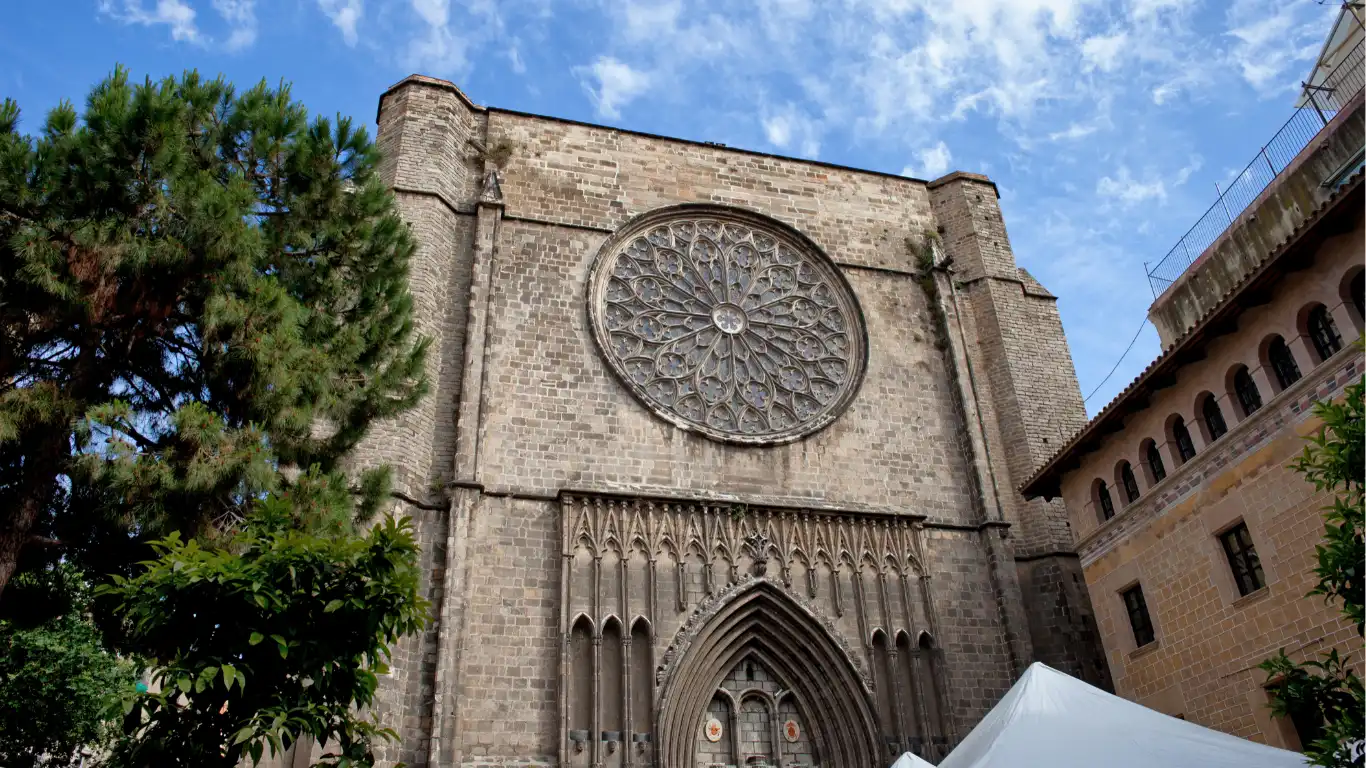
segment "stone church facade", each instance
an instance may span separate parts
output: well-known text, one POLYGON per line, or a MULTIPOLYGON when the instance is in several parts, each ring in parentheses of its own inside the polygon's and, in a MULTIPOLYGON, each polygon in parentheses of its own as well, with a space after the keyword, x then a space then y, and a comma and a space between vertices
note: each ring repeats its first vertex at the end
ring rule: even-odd
POLYGON ((360 463, 389 463, 420 538, 433 620, 425 632, 398 645, 374 712, 403 736, 383 757, 415 766, 880 766, 907 749, 937 761, 980 719, 1029 662, 1039 660, 1105 686, 1108 678, 1062 504, 1024 500, 1014 489, 1086 419, 1053 296, 1014 263, 992 181, 966 172, 924 181, 477 106, 449 82, 414 75, 383 94, 378 117, 384 176, 420 243, 411 268, 419 331, 430 340, 430 393, 414 411, 375 430, 356 455, 360 463))

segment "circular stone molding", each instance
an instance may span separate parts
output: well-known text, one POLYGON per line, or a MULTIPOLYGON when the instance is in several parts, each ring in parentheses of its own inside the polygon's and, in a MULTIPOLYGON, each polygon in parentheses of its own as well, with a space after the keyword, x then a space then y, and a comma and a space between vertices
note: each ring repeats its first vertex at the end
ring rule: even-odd
POLYGON ((601 247, 588 278, 588 307, 593 335, 613 371, 653 413, 684 429, 721 441, 746 444, 774 444, 798 439, 825 427, 845 409, 856 393, 866 367, 867 337, 860 306, 839 269, 815 244, 787 226, 758 215, 716 206, 686 205, 657 210, 631 221, 601 247))

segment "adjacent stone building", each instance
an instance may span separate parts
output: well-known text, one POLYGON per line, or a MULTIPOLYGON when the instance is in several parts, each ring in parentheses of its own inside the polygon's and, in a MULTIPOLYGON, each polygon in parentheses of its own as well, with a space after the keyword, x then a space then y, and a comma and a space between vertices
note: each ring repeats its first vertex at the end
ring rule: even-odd
POLYGON ((1315 546, 1323 537, 1322 507, 1331 501, 1288 467, 1320 425, 1311 406, 1361 379, 1366 362, 1355 342, 1363 330, 1363 176, 1362 44, 1334 52, 1339 67, 1316 80, 1314 95, 1259 156, 1230 191, 1263 173, 1273 177, 1264 189, 1253 187, 1245 210, 1217 204, 1175 250, 1176 270, 1153 269, 1155 285, 1162 289, 1148 313, 1164 345, 1162 355, 1038 470, 1024 486, 1025 497, 1065 500, 1117 692, 1162 712, 1275 746, 1297 749, 1321 726, 1310 718, 1274 719, 1269 715, 1266 675, 1255 667, 1282 648, 1299 661, 1335 647, 1361 671, 1362 638, 1335 606, 1305 595, 1317 583, 1315 546), (1197 239, 1211 231, 1209 247, 1197 239))
POLYGON ((400 644, 375 711, 404 738, 386 757, 417 766, 607 766, 814 765, 871 768, 908 749, 937 760, 991 707, 1029 662, 1040 660, 1106 687, 1109 682, 1062 503, 1026 500, 1014 489, 1086 419, 1053 295, 1015 263, 991 180, 959 172, 931 182, 478 106, 449 82, 413 75, 382 95, 378 117, 385 176, 420 243, 411 271, 420 332, 431 339, 431 393, 414 412, 373 432, 356 459, 391 464, 421 539, 434 620, 425 635, 400 644))

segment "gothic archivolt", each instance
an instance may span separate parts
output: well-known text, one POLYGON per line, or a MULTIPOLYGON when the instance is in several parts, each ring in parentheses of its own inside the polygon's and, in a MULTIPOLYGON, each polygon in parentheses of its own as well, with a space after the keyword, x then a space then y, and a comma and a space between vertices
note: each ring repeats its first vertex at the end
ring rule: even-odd
POLYGON ((798 748, 820 765, 878 764, 886 754, 912 749, 926 756, 942 754, 949 736, 941 653, 934 643, 935 621, 918 517, 868 513, 738 506, 731 504, 568 493, 562 495, 563 754, 565 764, 615 766, 688 765, 718 751, 743 758, 745 745, 763 744, 772 760, 788 760, 798 748), (751 721, 762 704, 770 732, 763 740, 709 742, 703 731, 719 712, 731 712, 736 726, 751 721), (764 703, 737 696, 725 681, 748 663, 769 671, 778 687, 764 703), (794 743, 781 736, 789 723, 804 735, 794 743))
POLYGON ((629 223, 601 247, 589 277, 588 304, 594 336, 613 371, 651 411, 678 426, 724 441, 754 444, 777 443, 807 435, 827 425, 847 407, 862 380, 868 341, 857 299, 834 263, 812 243, 786 226, 752 213, 715 206, 687 205, 656 210, 629 223))

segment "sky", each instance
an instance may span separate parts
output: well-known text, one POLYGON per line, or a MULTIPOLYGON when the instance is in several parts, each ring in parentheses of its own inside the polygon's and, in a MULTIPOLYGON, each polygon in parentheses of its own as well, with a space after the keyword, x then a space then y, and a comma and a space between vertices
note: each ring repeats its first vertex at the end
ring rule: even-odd
POLYGON ((191 68, 247 86, 261 80, 291 83, 293 95, 315 113, 348 115, 373 127, 379 94, 414 71, 455 81, 476 103, 929 179, 957 169, 989 175, 999 186, 1003 215, 1017 260, 1056 295, 1089 414, 1098 412, 1160 352, 1155 331, 1143 322, 1152 297, 1143 264, 1161 259, 1286 120, 1339 7, 1331 0, 302 0, 10 0, 0 23, 0 97, 14 98, 24 111, 20 129, 35 132, 47 111, 64 99, 77 103, 118 64, 155 79, 191 68), (1141 325, 1134 347, 1106 380, 1141 325))

